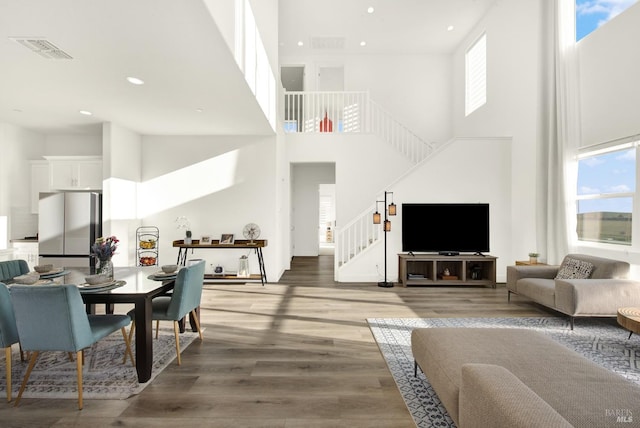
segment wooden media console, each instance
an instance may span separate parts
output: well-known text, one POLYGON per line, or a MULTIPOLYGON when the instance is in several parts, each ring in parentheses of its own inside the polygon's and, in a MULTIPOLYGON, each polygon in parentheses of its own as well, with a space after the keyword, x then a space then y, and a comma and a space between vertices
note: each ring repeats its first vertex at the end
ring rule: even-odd
POLYGON ((467 285, 490 286, 496 289, 496 263, 497 257, 486 255, 456 255, 452 256, 436 254, 416 254, 400 253, 399 258, 399 273, 398 280, 403 286, 432 285, 440 285, 444 286, 455 285, 467 285))

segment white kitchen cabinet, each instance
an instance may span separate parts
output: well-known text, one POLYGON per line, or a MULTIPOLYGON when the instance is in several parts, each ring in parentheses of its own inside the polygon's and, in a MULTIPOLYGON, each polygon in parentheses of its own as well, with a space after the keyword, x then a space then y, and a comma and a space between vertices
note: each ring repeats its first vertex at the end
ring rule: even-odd
POLYGON ((39 264, 39 252, 38 241, 12 241, 12 247, 14 248, 14 252, 13 257, 15 260, 19 259, 23 259, 28 263, 30 270, 33 270, 33 267, 39 264))
POLYGON ((39 194, 42 192, 49 192, 51 189, 50 185, 49 166, 48 161, 31 161, 31 213, 38 214, 39 210, 39 194))
POLYGON ((100 190, 102 187, 102 161, 101 157, 91 157, 87 156, 79 157, 57 157, 49 156, 47 158, 49 162, 50 189, 55 190, 100 190))

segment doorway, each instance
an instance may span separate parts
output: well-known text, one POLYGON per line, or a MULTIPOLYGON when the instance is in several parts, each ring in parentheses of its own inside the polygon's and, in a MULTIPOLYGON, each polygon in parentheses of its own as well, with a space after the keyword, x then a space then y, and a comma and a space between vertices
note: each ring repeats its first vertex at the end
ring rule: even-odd
MULTIPOLYGON (((286 95, 284 102, 284 122, 285 132, 302 132, 303 104, 301 98, 297 96, 290 97, 286 95)), ((289 66, 280 66, 281 83, 286 92, 299 92, 304 91, 304 87, 305 69, 304 65, 293 65, 289 66)))
POLYGON ((319 196, 319 255, 333 255, 335 246, 334 242, 335 218, 335 184, 319 184, 319 188, 318 192, 319 196))
POLYGON ((333 196, 333 209, 327 207, 323 208, 324 217, 321 221, 321 194, 320 185, 323 185, 323 192, 330 192, 322 196, 335 195, 335 163, 291 163, 291 256, 316 256, 320 255, 321 229, 323 232, 322 236, 325 241, 327 222, 333 222, 332 231, 335 226, 335 196, 333 196), (332 194, 330 190, 329 185, 334 186, 332 194))
POLYGON ((318 91, 340 92, 344 91, 344 66, 318 66, 318 91))

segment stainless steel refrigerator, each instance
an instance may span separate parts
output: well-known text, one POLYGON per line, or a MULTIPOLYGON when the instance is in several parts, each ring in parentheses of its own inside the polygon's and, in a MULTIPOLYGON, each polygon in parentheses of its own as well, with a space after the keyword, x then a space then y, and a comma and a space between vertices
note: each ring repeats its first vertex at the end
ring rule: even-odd
POLYGON ((94 268, 95 262, 91 254, 91 246, 97 238, 102 235, 102 216, 101 203, 102 195, 95 192, 62 192, 58 193, 40 193, 39 204, 39 227, 38 234, 40 263, 52 263, 56 266, 94 268))

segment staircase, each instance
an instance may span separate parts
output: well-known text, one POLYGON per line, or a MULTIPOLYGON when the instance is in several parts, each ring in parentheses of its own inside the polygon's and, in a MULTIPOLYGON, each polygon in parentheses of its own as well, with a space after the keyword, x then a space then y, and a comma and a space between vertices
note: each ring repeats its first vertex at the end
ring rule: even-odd
MULTIPOLYGON (((285 131, 291 133, 367 133, 376 135, 408 159, 414 166, 419 164, 434 152, 435 148, 433 144, 424 141, 405 126, 396 120, 386 111, 370 98, 368 92, 333 92, 287 91, 285 95, 285 131)), ((344 226, 337 228, 334 232, 336 281, 339 277, 338 271, 348 263, 371 248, 382 239, 381 226, 372 224, 372 213, 376 210, 375 202, 344 226)))

